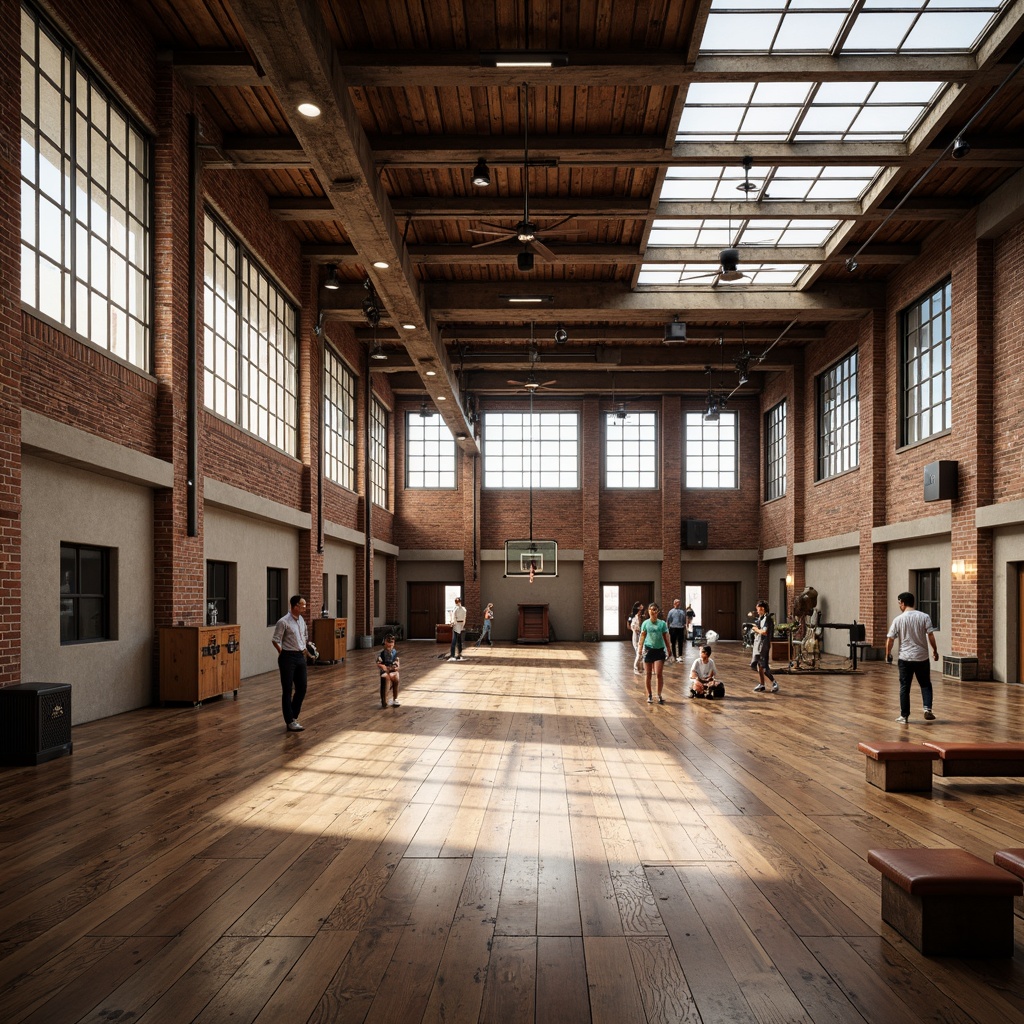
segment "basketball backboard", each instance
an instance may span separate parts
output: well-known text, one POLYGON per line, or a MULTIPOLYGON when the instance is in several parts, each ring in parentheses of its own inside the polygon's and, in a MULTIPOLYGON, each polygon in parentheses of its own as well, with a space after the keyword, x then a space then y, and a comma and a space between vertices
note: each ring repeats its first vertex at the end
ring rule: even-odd
POLYGON ((505 544, 505 577, 557 577, 557 542, 553 540, 507 540, 505 544))

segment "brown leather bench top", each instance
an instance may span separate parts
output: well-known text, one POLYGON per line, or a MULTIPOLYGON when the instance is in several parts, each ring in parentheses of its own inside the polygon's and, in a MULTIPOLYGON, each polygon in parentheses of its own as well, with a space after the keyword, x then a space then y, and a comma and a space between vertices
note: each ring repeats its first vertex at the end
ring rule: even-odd
POLYGON ((924 745, 937 751, 943 760, 974 760, 978 759, 999 760, 1015 760, 1024 759, 1024 743, 1005 742, 985 743, 975 743, 928 741, 924 745))
POLYGON ((958 849, 898 848, 868 850, 868 862, 886 877, 913 895, 1019 895, 1024 893, 1024 883, 1012 874, 965 851, 958 849))
POLYGON ((1019 848, 997 851, 994 853, 993 860, 996 865, 1019 876, 1024 879, 1024 849, 1019 848))
POLYGON ((878 742, 858 742, 858 750, 874 760, 883 761, 893 760, 908 761, 933 761, 939 756, 936 750, 923 744, 910 743, 895 741, 880 741, 878 742))

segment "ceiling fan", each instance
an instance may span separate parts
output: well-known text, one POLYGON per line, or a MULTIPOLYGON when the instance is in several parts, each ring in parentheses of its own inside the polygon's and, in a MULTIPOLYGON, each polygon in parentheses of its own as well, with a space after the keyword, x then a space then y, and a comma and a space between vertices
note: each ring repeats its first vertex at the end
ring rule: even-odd
MULTIPOLYGON (((517 269, 525 273, 534 269, 534 254, 552 262, 558 258, 539 238, 539 227, 531 220, 529 204, 528 100, 526 82, 522 86, 524 143, 523 172, 524 205, 522 218, 511 231, 503 225, 482 221, 483 227, 468 229, 471 234, 495 236, 489 240, 473 244, 474 249, 516 240, 524 246, 517 258, 517 269)), ((574 218, 567 215, 545 229, 545 233, 551 232, 574 218)))
POLYGON ((534 341, 534 325, 531 321, 530 328, 530 348, 529 352, 530 366, 530 371, 525 381, 509 379, 507 383, 511 386, 528 391, 531 395, 538 390, 549 388, 556 383, 555 379, 542 382, 538 380, 535 370, 536 364, 539 359, 539 351, 534 341))

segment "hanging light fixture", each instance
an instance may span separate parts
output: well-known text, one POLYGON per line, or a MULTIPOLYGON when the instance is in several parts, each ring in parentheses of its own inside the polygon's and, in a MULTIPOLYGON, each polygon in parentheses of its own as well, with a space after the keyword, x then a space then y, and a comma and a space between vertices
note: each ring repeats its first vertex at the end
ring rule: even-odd
POLYGON ((328 290, 335 291, 341 289, 341 282, 338 274, 337 267, 334 263, 327 266, 327 273, 324 282, 323 287, 328 290))
POLYGON ((485 188, 490 186, 491 182, 489 169, 485 158, 480 156, 472 172, 472 182, 474 186, 485 188))

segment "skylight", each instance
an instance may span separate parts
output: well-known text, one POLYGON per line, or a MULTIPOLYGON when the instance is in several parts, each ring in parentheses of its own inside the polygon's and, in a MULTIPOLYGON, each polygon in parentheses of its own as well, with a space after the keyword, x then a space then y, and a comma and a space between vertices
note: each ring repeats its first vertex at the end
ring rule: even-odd
POLYGON ((807 264, 762 264, 741 262, 740 269, 744 276, 737 281, 727 282, 718 279, 720 269, 717 265, 692 263, 678 264, 642 264, 637 285, 685 286, 692 285, 715 285, 719 287, 742 287, 774 285, 779 286, 792 286, 807 268, 807 264))
POLYGON ((1006 2, 994 0, 865 0, 862 6, 854 0, 713 0, 701 45, 701 53, 912 53, 971 52, 978 44, 1006 2))
POLYGON ((779 218, 752 218, 745 220, 710 219, 700 220, 654 220, 648 246, 714 246, 723 247, 735 245, 746 247, 761 245, 780 246, 821 246, 838 225, 839 221, 779 218))
POLYGON ((943 87, 943 82, 839 82, 821 83, 793 82, 731 83, 709 82, 690 85, 677 132, 677 142, 712 141, 777 141, 781 142, 834 141, 904 141, 943 87))

